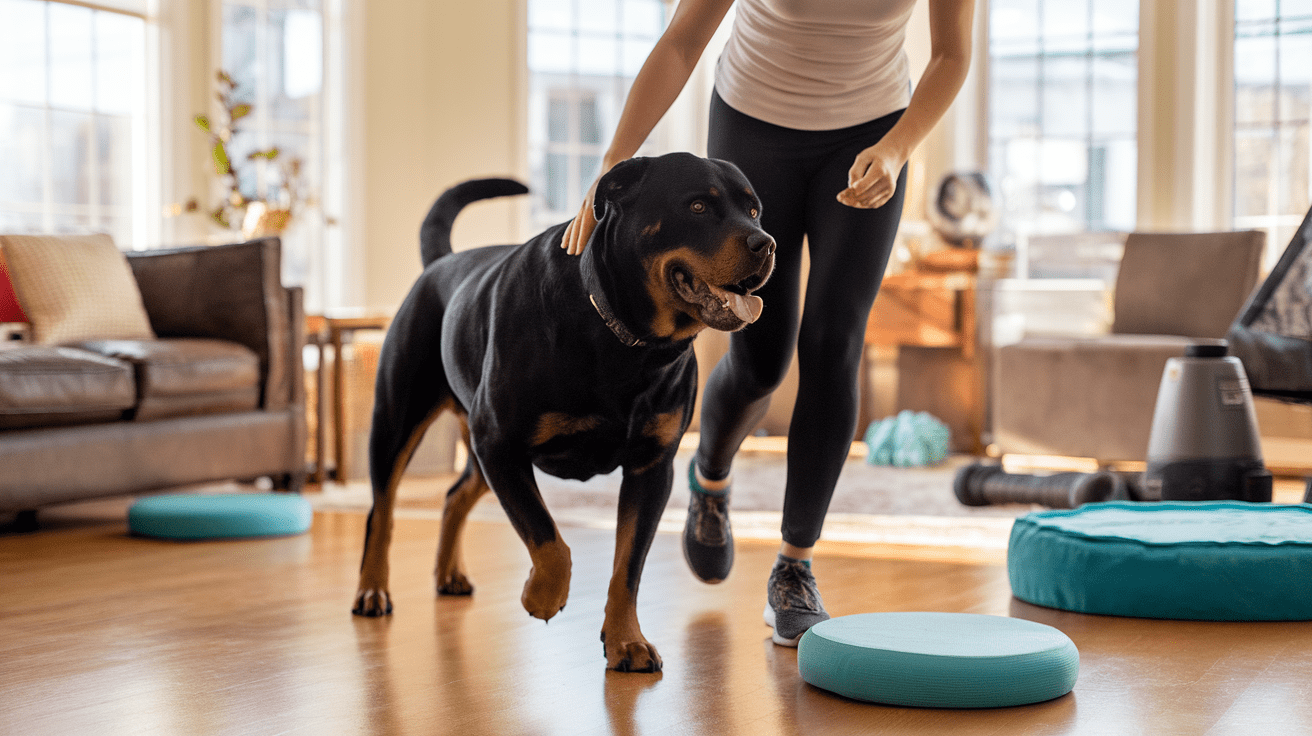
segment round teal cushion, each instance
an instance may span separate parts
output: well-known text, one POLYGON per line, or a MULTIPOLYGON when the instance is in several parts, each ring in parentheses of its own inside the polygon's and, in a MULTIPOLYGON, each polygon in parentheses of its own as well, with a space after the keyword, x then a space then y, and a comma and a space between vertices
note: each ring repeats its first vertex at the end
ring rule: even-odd
POLYGON ((800 676, 811 685, 857 700, 891 705, 945 708, 989 708, 1021 705, 1050 700, 1072 691, 1078 674, 1079 654, 1072 640, 1055 628, 1027 620, 977 614, 921 612, 865 613, 834 618, 811 627, 797 645, 800 676))
POLYGON ((1029 603, 1076 612, 1164 619, 1231 621, 1312 620, 1312 519, 1312 506, 1216 502, 1109 503, 1084 505, 1078 509, 1032 513, 1013 524, 1008 551, 1008 572, 1014 596, 1029 603))
POLYGON ((280 536, 302 534, 310 528, 313 513, 309 502, 298 494, 266 493, 262 494, 183 494, 152 496, 138 500, 129 508, 128 521, 131 532, 145 536, 183 540, 280 536))

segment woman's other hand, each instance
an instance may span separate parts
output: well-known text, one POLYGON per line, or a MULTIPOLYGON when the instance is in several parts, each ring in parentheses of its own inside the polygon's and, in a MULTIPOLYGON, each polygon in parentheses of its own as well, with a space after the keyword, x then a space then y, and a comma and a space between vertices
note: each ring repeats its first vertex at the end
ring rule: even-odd
POLYGON ((906 157, 899 155, 882 142, 860 152, 849 172, 849 186, 837 195, 837 201, 850 207, 868 209, 878 208, 890 201, 896 192, 897 182, 901 169, 906 162, 906 157))

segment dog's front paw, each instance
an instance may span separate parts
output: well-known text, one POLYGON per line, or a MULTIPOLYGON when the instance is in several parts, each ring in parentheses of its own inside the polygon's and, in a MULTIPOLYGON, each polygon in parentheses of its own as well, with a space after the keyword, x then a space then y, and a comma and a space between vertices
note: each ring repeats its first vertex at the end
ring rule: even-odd
POLYGON ((558 571, 554 575, 541 572, 535 567, 530 570, 529 577, 525 584, 521 598, 522 605, 531 616, 547 621, 565 607, 568 595, 569 579, 569 572, 567 567, 562 578, 558 571))
POLYGON ((461 571, 454 571, 444 579, 439 578, 437 586, 437 594, 445 596, 471 596, 475 588, 466 576, 461 571))
POLYGON ((639 635, 635 640, 623 641, 616 637, 614 642, 608 642, 605 630, 601 636, 607 661, 607 668, 621 672, 653 673, 662 671, 663 662, 655 647, 639 635))
POLYGON ((384 589, 360 589, 357 593, 352 611, 353 615, 369 617, 379 617, 392 614, 393 609, 389 592, 384 589))

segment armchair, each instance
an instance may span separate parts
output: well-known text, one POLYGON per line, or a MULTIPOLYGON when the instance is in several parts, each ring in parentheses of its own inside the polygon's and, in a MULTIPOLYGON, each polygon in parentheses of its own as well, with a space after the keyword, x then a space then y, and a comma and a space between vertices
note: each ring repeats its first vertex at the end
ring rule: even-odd
POLYGON ((1187 345, 1199 338, 1223 338, 1256 283, 1265 236, 1260 230, 1210 233, 1130 233, 1116 279, 1111 334, 1092 338, 1033 337, 996 349, 992 394, 993 444, 1003 453, 1088 457, 1104 463, 1145 460, 1157 391, 1167 359, 1183 355, 1187 345))

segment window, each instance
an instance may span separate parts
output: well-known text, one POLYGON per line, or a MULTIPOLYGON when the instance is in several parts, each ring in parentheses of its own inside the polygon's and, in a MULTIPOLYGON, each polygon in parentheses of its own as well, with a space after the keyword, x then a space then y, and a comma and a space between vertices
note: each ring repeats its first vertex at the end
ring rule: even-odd
POLYGON ((1312 115, 1312 0, 1237 0, 1235 7, 1234 32, 1234 227, 1262 229, 1268 230, 1267 267, 1273 265, 1301 222, 1312 200, 1312 149, 1309 145, 1309 132, 1312 115))
POLYGON ((272 161, 256 159, 242 169, 239 185, 245 197, 257 197, 286 206, 297 202, 289 228, 283 232, 283 281, 304 286, 307 309, 321 310, 325 299, 323 284, 325 242, 329 235, 319 202, 325 189, 324 12, 319 0, 224 0, 221 9, 221 68, 236 82, 235 97, 253 107, 229 145, 230 159, 244 162, 250 153, 278 148, 278 157, 272 161), (299 175, 293 174, 289 166, 293 160, 299 162, 299 175))
MULTIPOLYGON (((533 227, 545 227, 573 217, 588 187, 595 180, 631 83, 666 24, 666 8, 663 0, 528 0, 528 62, 529 74, 528 125, 533 227)), ((649 140, 640 152, 648 156, 656 146, 649 140)))
POLYGON ((1020 234, 1133 229, 1136 217, 1138 56, 1139 0, 993 0, 989 4, 989 169, 1001 192, 1005 225, 1020 234))
POLYGON ((147 236, 144 218, 153 214, 145 204, 145 21, 142 14, 38 0, 0 0, 0 139, 0 231, 56 233, 108 232, 121 248, 142 247, 147 236))

